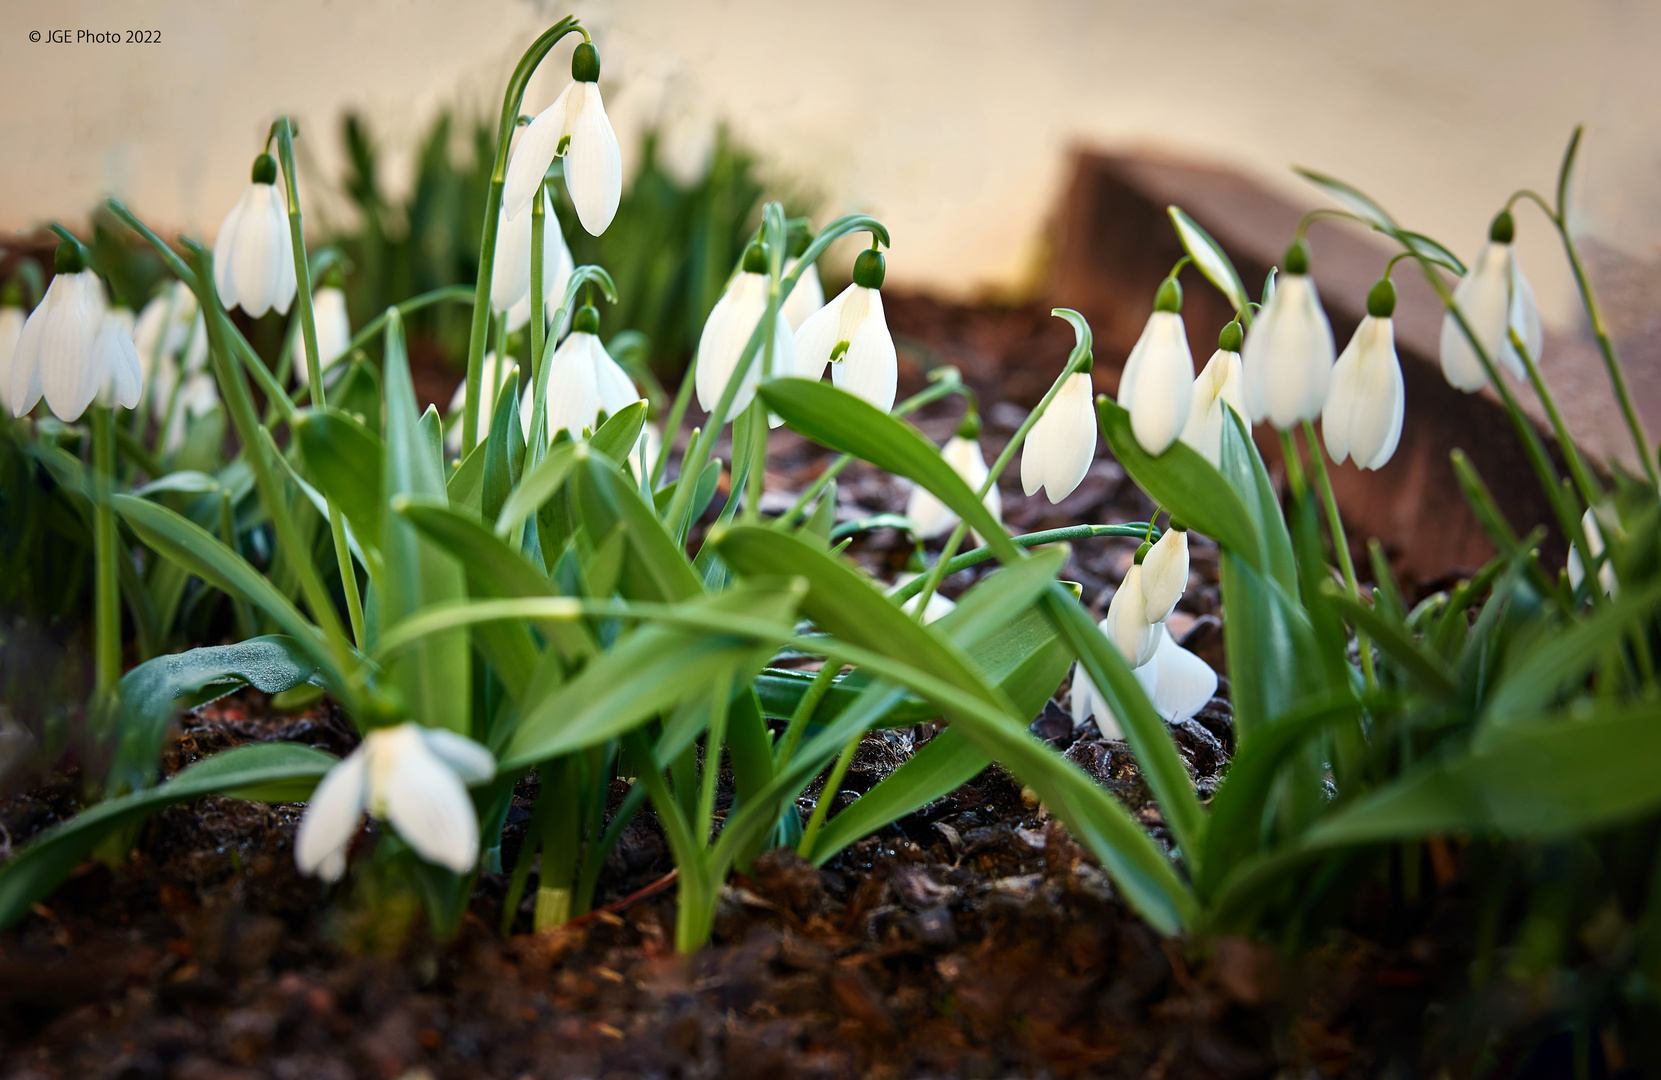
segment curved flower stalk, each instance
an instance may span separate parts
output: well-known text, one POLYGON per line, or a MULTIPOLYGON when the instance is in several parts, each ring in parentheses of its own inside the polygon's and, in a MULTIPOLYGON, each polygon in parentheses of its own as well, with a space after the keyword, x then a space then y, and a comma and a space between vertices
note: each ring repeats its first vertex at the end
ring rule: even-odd
POLYGON ((249 316, 258 318, 270 310, 286 315, 297 291, 292 240, 283 200, 275 186, 277 166, 271 155, 263 152, 254 161, 251 181, 241 198, 222 222, 214 243, 214 275, 216 290, 227 309, 240 306, 249 316))
POLYGON ((614 218, 620 202, 622 182, 620 148, 602 102, 598 84, 600 62, 596 48, 586 40, 577 46, 572 59, 572 80, 551 106, 539 113, 520 138, 507 169, 501 205, 508 221, 517 218, 527 207, 556 156, 565 157, 565 181, 582 226, 592 235, 601 235, 614 218))
MULTIPOLYGON (((1603 558, 1605 550, 1605 541, 1593 510, 1588 508, 1583 515, 1581 523, 1589 555, 1595 560, 1603 558)), ((1585 568, 1577 546, 1571 544, 1566 569, 1571 588, 1578 590, 1585 577, 1585 568)), ((1611 598, 1618 597, 1619 584, 1613 564, 1605 558, 1598 571, 1598 583, 1605 594, 1611 598)))
POLYGON ((1118 400, 1130 415, 1132 431, 1142 449, 1153 455, 1161 454, 1180 437, 1189 419, 1194 390, 1193 362, 1180 312, 1182 299, 1180 286, 1173 275, 1165 280, 1156 295, 1155 308, 1127 359, 1119 384, 1118 400))
POLYGON ((1376 284, 1368 294, 1368 313, 1335 364, 1329 395, 1322 414, 1322 432, 1327 451, 1336 464, 1351 457, 1359 468, 1377 470, 1389 461, 1399 444, 1405 413, 1404 381, 1394 342, 1392 315, 1395 303, 1395 289, 1387 276, 1376 284))
MULTIPOLYGON (((314 292, 312 302, 318 350, 321 356, 321 370, 327 373, 349 350, 352 333, 344 293, 336 284, 325 284, 314 292)), ((295 377, 298 385, 306 385, 309 378, 307 351, 303 344, 303 335, 296 335, 294 341, 295 377)))
POLYGON ((897 389, 897 352, 885 320, 880 289, 885 276, 885 257, 874 247, 856 256, 852 282, 844 291, 804 321, 794 335, 795 373, 800 377, 818 380, 829 363, 834 385, 862 399, 885 413, 893 408, 897 389))
MULTIPOLYGON (((1519 382, 1527 378, 1527 369, 1511 339, 1513 330, 1526 346, 1532 358, 1539 359, 1543 338, 1535 295, 1518 262, 1512 246, 1515 229, 1511 212, 1503 210, 1492 222, 1488 239, 1469 272, 1459 282, 1453 292, 1454 301, 1485 351, 1519 382)), ((1470 393, 1485 387, 1489 376, 1451 310, 1445 313, 1440 334, 1440 358, 1444 375, 1450 385, 1470 393)))
POLYGON ((1033 424, 1022 447, 1021 478, 1024 493, 1030 497, 1043 488, 1052 504, 1058 503, 1074 491, 1087 473, 1096 448, 1097 421, 1092 399, 1091 361, 1087 358, 1079 370, 1066 377, 1049 406, 1033 424))
MULTIPOLYGON (((511 334, 529 323, 531 315, 531 276, 532 214, 523 214, 509 221, 504 209, 501 213, 491 286, 491 306, 493 310, 507 313, 507 329, 511 334)), ((545 218, 543 249, 544 317, 550 317, 564 295, 575 266, 546 187, 542 195, 545 218)))
POLYGON ((1289 248, 1273 294, 1245 342, 1242 358, 1245 404, 1252 423, 1268 421, 1280 431, 1290 431, 1300 423, 1318 418, 1325 403, 1335 355, 1333 335, 1309 271, 1308 247, 1300 237, 1289 248))
POLYGON ((1180 437, 1182 441, 1199 452, 1215 467, 1220 466, 1222 426, 1226 419, 1223 409, 1227 408, 1244 418, 1245 414, 1242 392, 1242 362, 1240 351, 1244 339, 1239 322, 1229 322, 1220 334, 1218 346, 1195 382, 1188 420, 1180 437))
POLYGON ((601 412, 612 415, 641 398, 632 381, 605 349, 598 336, 599 322, 598 313, 592 305, 585 305, 575 314, 572 331, 554 352, 549 362, 545 400, 547 433, 550 440, 561 430, 568 430, 573 437, 580 437, 585 429, 596 429, 601 412))
POLYGON ((131 408, 139 403, 143 385, 142 368, 132 338, 132 313, 109 308, 98 274, 86 268, 78 244, 65 240, 56 254, 56 273, 41 302, 29 316, 20 333, 11 358, 10 400, 14 417, 25 415, 44 397, 51 412, 64 423, 76 420, 94 403, 131 408))
MULTIPOLYGON (((978 415, 970 413, 941 450, 942 457, 972 490, 981 490, 989 475, 989 470, 979 445, 980 421, 978 415)), ((921 485, 913 485, 904 515, 917 524, 919 539, 933 539, 948 533, 960 520, 957 514, 921 485)), ((995 519, 1001 523, 1002 500, 997 484, 988 487, 982 502, 995 519)), ((971 529, 970 534, 977 546, 985 541, 971 529)))
POLYGON ((326 774, 311 797, 295 837, 295 861, 300 871, 334 882, 344 874, 349 846, 365 811, 376 819, 391 822, 401 838, 425 860, 463 874, 472 869, 479 854, 479 825, 467 787, 493 778, 495 759, 486 747, 448 730, 406 723, 368 732, 359 747, 326 774))
MULTIPOLYGON (((766 246, 758 241, 747 246, 739 271, 709 314, 700 337, 694 385, 700 407, 709 413, 715 409, 754 329, 767 312, 769 284, 766 246)), ((801 374, 788 321, 779 313, 774 328, 773 370, 801 374)), ((758 352, 742 378, 728 418, 741 414, 753 399, 761 377, 762 358, 758 352)))

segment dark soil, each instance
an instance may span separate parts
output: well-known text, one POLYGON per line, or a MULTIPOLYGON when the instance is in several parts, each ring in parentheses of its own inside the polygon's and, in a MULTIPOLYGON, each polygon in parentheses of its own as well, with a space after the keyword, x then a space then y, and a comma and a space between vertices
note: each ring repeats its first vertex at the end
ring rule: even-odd
MULTIPOLYGON (((1392 931, 1388 941, 1336 936, 1294 970, 1265 948, 1232 939, 1202 957, 1154 934, 1122 904, 1105 874, 1018 784, 998 768, 814 869, 787 853, 772 853, 724 889, 712 945, 690 959, 674 953, 672 865, 650 813, 640 815, 606 866, 593 917, 545 935, 496 936, 507 878, 484 874, 456 939, 432 941, 410 896, 376 896, 372 879, 331 890, 294 870, 291 847, 301 808, 213 798, 156 815, 118 867, 91 861, 0 941, 0 1077, 220 1078, 277 1077, 1154 1076, 1375 1075, 1396 1066, 1414 1075, 1436 1019, 1426 1003, 1468 960, 1457 941, 1392 931)), ((1038 310, 955 309, 896 295, 888 312, 902 344, 902 394, 919 388, 928 363, 956 363, 987 404, 984 443, 990 460, 1021 418, 1015 407, 1039 398, 1072 343, 1067 327, 1038 310)), ((292 716, 250 691, 183 717, 165 772, 237 742, 289 739, 343 754, 356 737, 329 702, 292 716)), ((1022 498, 1017 481, 1003 485, 1007 520, 1023 531, 1081 522, 1144 520, 1153 507, 1106 457, 1061 506, 1022 498)), ((1033 726, 1114 792, 1163 840, 1164 828, 1125 744, 1074 730, 1057 697, 1033 726)), ((1171 628, 1221 671, 1215 548, 1196 542, 1192 583, 1171 628)), ((1233 745, 1226 696, 1174 733, 1203 795, 1215 788, 1233 745)), ((16 846, 74 811, 72 772, 0 804, 1 842, 16 846)), ((1098 613, 1130 562, 1134 541, 1096 540, 1077 545, 1067 571, 1098 613)), ((874 784, 934 733, 927 727, 868 736, 836 807, 874 784)), ((841 478, 840 518, 904 509, 905 489, 890 477, 856 465, 841 478)), ((799 492, 828 462, 821 450, 783 432, 775 437, 768 489, 799 492)), ((899 533, 882 529, 857 541, 854 554, 879 573, 901 568, 908 552, 899 533)), ((944 441, 962 409, 952 402, 920 417, 922 430, 944 441)), ((511 870, 529 808, 523 797, 510 817, 502 855, 511 870)), ((949 578, 944 594, 959 595, 982 570, 949 578)), ((353 852, 357 866, 376 836, 367 826, 353 852)), ((529 898, 515 925, 529 926, 529 898)))

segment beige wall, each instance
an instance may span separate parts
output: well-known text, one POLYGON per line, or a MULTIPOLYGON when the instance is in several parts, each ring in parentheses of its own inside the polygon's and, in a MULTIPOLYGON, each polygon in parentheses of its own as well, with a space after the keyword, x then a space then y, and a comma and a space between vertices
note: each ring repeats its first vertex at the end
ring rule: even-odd
MULTIPOLYGON (((1040 262, 1046 214, 1060 189, 1069 144, 1158 147, 1232 164, 1296 192, 1287 164, 1301 162, 1346 176, 1374 192, 1405 220, 1470 253, 1497 203, 1519 183, 1549 187, 1564 137, 1577 119, 1590 124, 1579 203, 1581 227, 1653 260, 1661 241, 1661 10, 1655 0, 1255 0, 994 3, 875 0, 787 4, 776 0, 575 2, 602 47, 605 92, 629 153, 632 129, 654 115, 670 123, 676 157, 694 164, 716 119, 726 119, 788 179, 823 195, 827 212, 864 208, 892 227, 892 278, 957 294, 1018 290, 1040 262)), ((386 142, 411 144, 435 109, 458 100, 493 109, 519 50, 565 9, 513 0, 440 3, 433 0, 81 0, 2 0, 0 7, 0 225, 6 234, 54 217, 75 223, 102 194, 119 194, 153 222, 209 235, 236 196, 269 120, 284 109, 301 119, 308 162, 333 174, 339 163, 335 118, 346 105, 367 110, 386 142), (161 45, 32 45, 27 33, 55 27, 162 30, 161 45)), ((1523 218, 1522 245, 1550 316, 1565 317, 1568 282, 1538 220, 1523 218)), ((568 44, 533 85, 526 108, 541 108, 564 81, 568 44)))

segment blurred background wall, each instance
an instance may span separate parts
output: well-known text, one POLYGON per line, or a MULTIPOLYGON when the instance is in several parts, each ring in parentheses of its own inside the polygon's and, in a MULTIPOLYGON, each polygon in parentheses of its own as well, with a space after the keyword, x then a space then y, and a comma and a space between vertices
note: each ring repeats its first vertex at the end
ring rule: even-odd
MULTIPOLYGON (((432 115, 448 106, 494 113, 510 66, 537 31, 572 7, 592 26, 604 60, 603 86, 629 162, 642 124, 662 124, 668 162, 695 173, 721 121, 759 153, 773 183, 817 198, 824 215, 855 208, 877 213, 893 230, 892 280, 954 296, 1018 295, 1041 278, 1049 222, 1074 145, 1157 150, 1233 167, 1305 202, 1316 201, 1286 169, 1299 162, 1344 176, 1371 190, 1407 222, 1472 254, 1495 207, 1518 184, 1548 187, 1571 125, 1589 123, 1578 205, 1581 228, 1647 261, 1661 248, 1661 11, 1655 0, 1396 0, 1384 5, 1305 0, 1192 0, 1155 4, 1092 0, 781 3, 776 0, 574 0, 556 5, 519 0, 193 0, 4 0, 0 27, 0 236, 29 231, 48 218, 78 224, 102 195, 117 194, 154 222, 209 236, 246 181, 249 162, 274 114, 289 110, 302 124, 303 167, 333 178, 342 170, 337 118, 350 107, 370 118, 384 146, 407 162, 432 115), (31 45, 29 31, 160 29, 160 45, 31 45)), ((1521 244, 1550 321, 1571 317, 1570 284, 1540 222, 1523 218, 1521 244)), ((541 109, 565 82, 571 38, 532 85, 525 108, 541 109)))

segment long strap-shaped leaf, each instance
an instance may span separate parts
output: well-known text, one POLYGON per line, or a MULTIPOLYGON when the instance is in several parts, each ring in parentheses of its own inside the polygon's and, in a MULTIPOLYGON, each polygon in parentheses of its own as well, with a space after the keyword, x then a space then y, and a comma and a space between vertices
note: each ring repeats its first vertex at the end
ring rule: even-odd
POLYGON ((268 801, 299 801, 308 797, 316 782, 339 760, 323 752, 295 744, 271 743, 232 748, 189 767, 166 783, 98 804, 38 837, 23 850, 0 865, 0 927, 10 925, 51 892, 109 833, 137 822, 165 806, 217 793, 268 801))

